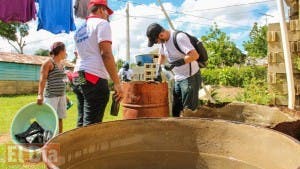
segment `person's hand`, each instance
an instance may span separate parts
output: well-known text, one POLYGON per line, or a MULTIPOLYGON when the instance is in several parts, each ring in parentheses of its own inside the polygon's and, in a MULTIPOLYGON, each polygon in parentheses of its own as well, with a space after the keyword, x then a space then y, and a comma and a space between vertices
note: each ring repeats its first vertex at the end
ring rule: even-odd
POLYGON ((115 90, 114 96, 116 100, 116 101, 120 102, 123 98, 124 96, 123 91, 120 84, 114 84, 114 92, 115 90))
POLYGON ((43 103, 43 95, 41 95, 39 94, 37 98, 37 103, 38 105, 42 105, 43 103))
POLYGON ((158 82, 162 82, 161 71, 162 71, 161 67, 162 66, 158 64, 157 66, 156 64, 156 70, 155 74, 154 81, 158 82))
POLYGON ((154 81, 162 83, 160 82, 162 82, 162 78, 160 74, 154 77, 154 81))

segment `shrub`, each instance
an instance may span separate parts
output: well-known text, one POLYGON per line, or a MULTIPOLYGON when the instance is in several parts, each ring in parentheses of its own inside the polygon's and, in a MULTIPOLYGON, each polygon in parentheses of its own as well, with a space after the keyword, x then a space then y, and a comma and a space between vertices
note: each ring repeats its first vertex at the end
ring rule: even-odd
POLYGON ((240 95, 236 98, 238 102, 239 101, 257 104, 268 105, 270 102, 272 98, 272 94, 269 93, 267 84, 266 80, 252 78, 249 82, 245 87, 244 93, 240 95))
POLYGON ((267 75, 266 71, 267 71, 266 67, 260 66, 245 66, 243 67, 227 67, 223 68, 207 69, 202 69, 201 72, 203 80, 205 84, 216 85, 220 85, 238 87, 244 87, 248 85, 254 77, 255 78, 259 80, 263 80, 266 81, 267 75))

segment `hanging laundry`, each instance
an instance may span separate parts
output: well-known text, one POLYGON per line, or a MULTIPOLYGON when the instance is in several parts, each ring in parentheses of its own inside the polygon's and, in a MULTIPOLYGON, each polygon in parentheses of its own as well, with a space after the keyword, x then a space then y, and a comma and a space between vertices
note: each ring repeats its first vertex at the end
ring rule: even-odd
POLYGON ((88 15, 88 5, 90 0, 76 0, 74 7, 75 11, 75 16, 83 19, 87 19, 86 18, 88 15))
POLYGON ((0 0, 0 20, 4 22, 6 22, 15 21, 24 23, 36 18, 36 8, 34 0, 0 0))
POLYGON ((68 33, 76 29, 74 22, 72 4, 72 0, 35 0, 39 3, 38 20, 38 25, 37 30, 43 29, 55 34, 64 33, 68 33))

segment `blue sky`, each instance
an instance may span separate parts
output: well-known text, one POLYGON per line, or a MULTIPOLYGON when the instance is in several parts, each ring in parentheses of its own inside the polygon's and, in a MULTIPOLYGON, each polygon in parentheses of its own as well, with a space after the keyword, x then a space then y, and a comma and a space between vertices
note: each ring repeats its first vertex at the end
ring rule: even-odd
MULTIPOLYGON (((204 35, 212 24, 216 22, 221 30, 227 33, 231 40, 235 42, 240 49, 243 51, 242 42, 248 40, 248 35, 255 21, 260 25, 278 22, 278 15, 276 1, 272 0, 161 0, 176 29, 185 31, 198 37, 204 35)), ((154 22, 162 24, 165 28, 169 29, 169 26, 161 10, 157 0, 133 0, 129 1, 130 5, 129 11, 130 15, 130 50, 132 58, 131 61, 134 62, 134 56, 139 54, 146 53, 158 47, 147 48, 147 40, 145 33, 147 26, 154 22)), ((25 54, 33 54, 38 48, 48 49, 51 43, 58 41, 63 41, 67 46, 69 61, 73 58, 72 54, 74 49, 73 32, 69 34, 62 34, 54 35, 44 30, 36 31, 37 24, 37 20, 28 23, 30 27, 30 34, 25 39, 28 44, 25 48, 25 54)), ((113 50, 114 54, 117 59, 125 59, 126 51, 126 24, 125 9, 127 0, 108 0, 109 7, 114 10, 114 14, 111 18, 111 24, 113 36, 113 50)), ((0 47, 0 51, 13 51, 5 40, 0 39, 0 43, 5 45, 0 47)), ((77 27, 85 20, 75 18, 75 22, 77 27)))

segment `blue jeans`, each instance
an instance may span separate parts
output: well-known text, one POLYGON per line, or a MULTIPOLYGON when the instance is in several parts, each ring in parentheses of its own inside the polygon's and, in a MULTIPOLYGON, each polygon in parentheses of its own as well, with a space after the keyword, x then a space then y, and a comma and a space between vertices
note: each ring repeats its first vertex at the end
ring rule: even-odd
POLYGON ((77 97, 78 105, 78 118, 77 127, 87 126, 88 125, 96 123, 101 122, 103 118, 105 109, 109 99, 109 94, 108 81, 105 79, 99 79, 97 83, 93 84, 87 81, 87 83, 83 85, 75 85, 73 89, 73 90, 77 97))
POLYGON ((175 84, 173 90, 173 98, 172 113, 174 117, 178 117, 180 116, 180 112, 185 108, 192 109, 190 110, 194 110, 197 108, 198 104, 198 92, 201 85, 201 77, 200 73, 197 73, 188 78, 180 81, 175 81, 175 84))

